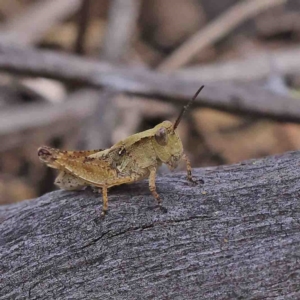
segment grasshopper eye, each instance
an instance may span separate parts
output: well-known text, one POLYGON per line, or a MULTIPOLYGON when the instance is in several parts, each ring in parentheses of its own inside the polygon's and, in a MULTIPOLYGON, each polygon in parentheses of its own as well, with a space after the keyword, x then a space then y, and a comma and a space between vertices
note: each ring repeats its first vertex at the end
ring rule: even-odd
POLYGON ((166 128, 162 127, 163 128, 158 129, 156 133, 155 134, 155 139, 158 144, 162 146, 163 146, 167 145, 168 137, 166 128))

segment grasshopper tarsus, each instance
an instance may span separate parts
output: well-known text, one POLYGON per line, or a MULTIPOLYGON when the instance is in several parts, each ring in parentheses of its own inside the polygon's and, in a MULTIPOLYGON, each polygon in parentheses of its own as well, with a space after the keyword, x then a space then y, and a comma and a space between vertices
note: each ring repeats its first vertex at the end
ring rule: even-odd
POLYGON ((192 176, 187 176, 187 180, 191 183, 194 184, 198 184, 198 181, 192 178, 192 176))
POLYGON ((201 184, 204 184, 204 180, 202 179, 195 179, 187 177, 188 182, 192 184, 193 186, 201 184))
POLYGON ((101 218, 104 219, 107 214, 107 211, 102 210, 101 214, 101 218))

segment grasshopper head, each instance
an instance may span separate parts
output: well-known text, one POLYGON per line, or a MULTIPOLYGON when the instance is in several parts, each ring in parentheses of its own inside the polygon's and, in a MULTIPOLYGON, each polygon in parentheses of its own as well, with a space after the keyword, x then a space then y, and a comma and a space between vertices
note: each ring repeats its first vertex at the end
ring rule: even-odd
POLYGON ((39 148, 37 153, 40 160, 45 163, 50 167, 54 167, 55 169, 55 161, 57 157, 58 151, 59 150, 55 149, 45 146, 43 146, 39 148))
POLYGON ((165 121, 155 126, 154 142, 153 145, 157 156, 160 161, 168 165, 172 169, 176 168, 180 159, 181 159, 183 152, 183 146, 180 138, 175 130, 174 131, 173 124, 169 121, 165 121))
POLYGON ((181 111, 177 119, 173 125, 170 121, 165 121, 161 123, 154 127, 154 141, 155 141, 153 145, 156 152, 156 154, 160 161, 168 165, 172 169, 176 168, 183 154, 183 146, 181 140, 179 136, 176 132, 176 128, 177 128, 184 113, 190 105, 196 98, 204 86, 201 86, 189 102, 181 111))

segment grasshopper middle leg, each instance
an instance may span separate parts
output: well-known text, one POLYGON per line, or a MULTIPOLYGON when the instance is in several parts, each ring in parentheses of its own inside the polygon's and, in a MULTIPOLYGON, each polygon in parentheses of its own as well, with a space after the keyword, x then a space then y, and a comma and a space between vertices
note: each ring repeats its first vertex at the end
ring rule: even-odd
POLYGON ((104 216, 106 215, 108 208, 108 197, 107 188, 105 185, 103 188, 102 186, 102 191, 103 205, 101 215, 104 216))

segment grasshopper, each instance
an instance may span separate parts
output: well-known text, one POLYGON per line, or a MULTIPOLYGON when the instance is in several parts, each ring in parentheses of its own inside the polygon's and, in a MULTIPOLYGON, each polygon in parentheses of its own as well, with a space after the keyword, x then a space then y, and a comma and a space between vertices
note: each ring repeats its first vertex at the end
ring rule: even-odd
POLYGON ((87 186, 91 186, 98 189, 102 192, 103 204, 101 215, 105 215, 108 209, 108 188, 127 183, 132 183, 149 177, 149 188, 152 194, 161 208, 161 199, 156 190, 155 178, 158 167, 164 163, 173 171, 176 167, 181 159, 185 160, 187 171, 187 179, 193 182, 191 171, 191 165, 189 159, 183 151, 183 146, 180 138, 175 130, 178 126, 183 115, 190 105, 196 98, 204 86, 201 86, 186 106, 184 106, 174 124, 169 121, 165 121, 148 130, 133 135, 117 143, 110 148, 105 150, 75 151, 66 151, 43 146, 38 149, 38 158, 49 167, 61 170, 54 183, 61 188, 68 190, 76 190, 81 189, 87 186))

